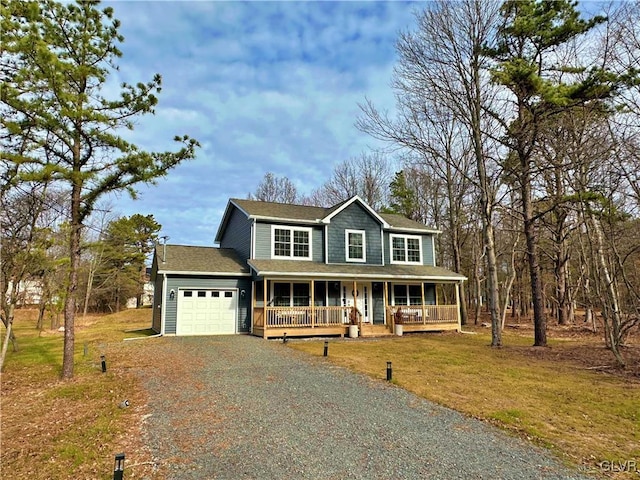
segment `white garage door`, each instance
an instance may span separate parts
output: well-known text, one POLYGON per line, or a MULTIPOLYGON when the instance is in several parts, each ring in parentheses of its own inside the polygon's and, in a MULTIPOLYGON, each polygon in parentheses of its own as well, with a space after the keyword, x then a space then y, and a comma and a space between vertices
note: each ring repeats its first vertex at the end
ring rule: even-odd
POLYGON ((185 289, 179 291, 179 299, 177 307, 177 316, 176 335, 204 335, 231 334, 236 333, 237 303, 237 290, 197 290, 185 289))

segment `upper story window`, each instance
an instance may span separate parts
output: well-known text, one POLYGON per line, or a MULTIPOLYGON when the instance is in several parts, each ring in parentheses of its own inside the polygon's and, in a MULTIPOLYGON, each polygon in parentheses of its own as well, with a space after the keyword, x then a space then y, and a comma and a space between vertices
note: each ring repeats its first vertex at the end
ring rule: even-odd
POLYGON ((273 240, 272 249, 272 258, 291 259, 311 260, 311 228, 293 227, 272 226, 272 236, 273 240))
POLYGON ((366 262, 366 252, 365 231, 359 230, 345 230, 345 242, 346 260, 353 262, 366 262))
POLYGON ((391 263, 399 263, 422 264, 422 251, 421 246, 422 244, 420 236, 400 235, 395 235, 390 235, 391 247, 391 263))

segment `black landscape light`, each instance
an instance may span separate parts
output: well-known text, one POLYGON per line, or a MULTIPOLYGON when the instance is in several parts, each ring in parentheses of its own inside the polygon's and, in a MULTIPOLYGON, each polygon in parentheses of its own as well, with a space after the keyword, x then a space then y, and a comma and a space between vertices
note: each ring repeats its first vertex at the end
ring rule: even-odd
POLYGON ((328 341, 325 341, 324 344, 324 351, 323 356, 326 357, 327 357, 328 353, 328 341))
POLYGON ((388 361, 387 364, 386 373, 386 377, 387 381, 391 381, 392 379, 392 362, 388 361))
POLYGON ((283 345, 285 342, 286 344, 288 340, 287 338, 287 334, 288 333, 284 332, 283 337, 283 345))
POLYGON ((114 469, 113 480, 123 480, 124 467, 125 457, 125 453, 120 453, 115 455, 115 460, 114 469))
POLYGON ((106 373, 107 369, 106 366, 106 362, 105 355, 101 355, 101 361, 102 373, 106 373))

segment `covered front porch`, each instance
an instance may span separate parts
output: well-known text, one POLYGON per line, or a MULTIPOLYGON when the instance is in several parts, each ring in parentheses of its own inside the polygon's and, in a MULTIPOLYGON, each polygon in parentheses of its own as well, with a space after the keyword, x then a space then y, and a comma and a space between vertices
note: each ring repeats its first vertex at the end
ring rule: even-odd
POLYGON ((333 278, 329 279, 273 277, 265 277, 254 279, 252 293, 252 334, 265 338, 305 336, 344 336, 354 332, 353 325, 357 326, 357 335, 363 337, 393 335, 396 324, 402 324, 403 332, 419 332, 453 330, 460 330, 459 297, 460 280, 417 278, 378 279, 362 278, 333 278))

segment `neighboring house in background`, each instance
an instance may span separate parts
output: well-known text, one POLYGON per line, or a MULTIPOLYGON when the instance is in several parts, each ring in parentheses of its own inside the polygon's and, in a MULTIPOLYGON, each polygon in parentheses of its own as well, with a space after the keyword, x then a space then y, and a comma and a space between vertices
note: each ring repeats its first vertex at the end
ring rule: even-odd
MULTIPOLYGON (((141 298, 142 302, 142 306, 149 306, 153 305, 154 291, 154 284, 151 280, 151 268, 147 266, 145 273, 145 282, 143 285, 143 293, 141 298)), ((127 308, 131 309, 133 308, 137 308, 137 299, 134 297, 127 299, 127 308)))
MULTIPOLYGON (((23 280, 18 283, 17 294, 17 306, 23 307, 39 305, 42 299, 42 284, 41 279, 33 279, 23 280)), ((11 292, 13 287, 13 282, 9 281, 7 285, 7 293, 11 292)))
POLYGON ((439 231, 398 215, 377 213, 357 196, 330 208, 326 208, 235 199, 229 200, 215 239, 221 248, 172 245, 157 245, 153 259, 152 277, 155 287, 153 329, 161 334, 198 335, 249 333, 264 337, 345 335, 350 324, 357 324, 361 336, 390 334, 395 323, 402 323, 405 332, 422 331, 460 330, 459 287, 466 277, 435 265, 435 236, 439 231))

